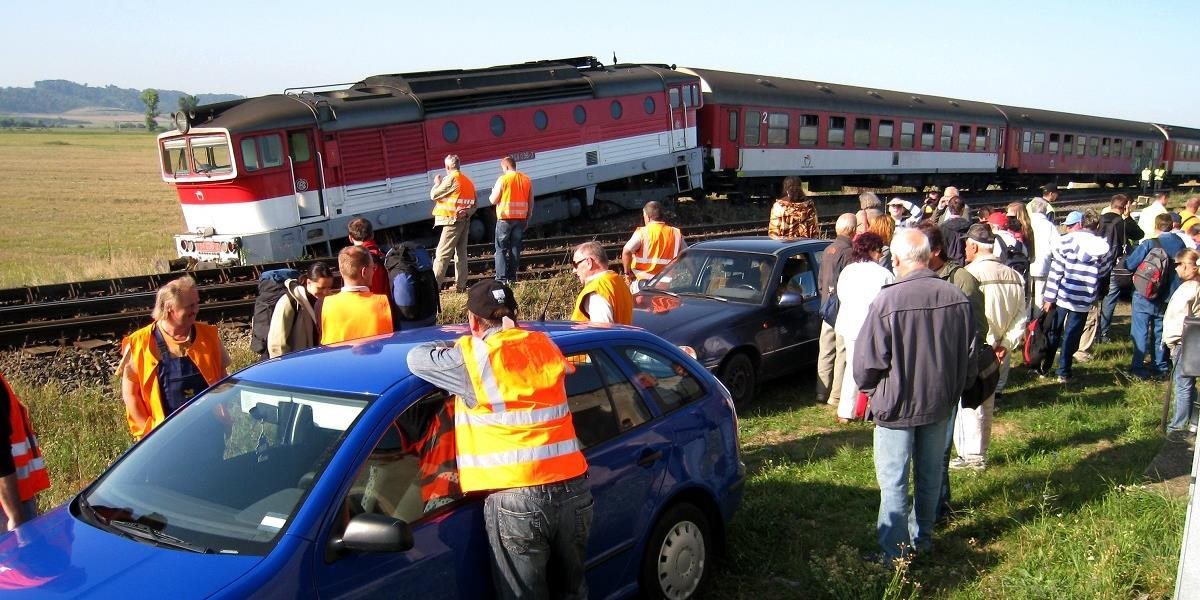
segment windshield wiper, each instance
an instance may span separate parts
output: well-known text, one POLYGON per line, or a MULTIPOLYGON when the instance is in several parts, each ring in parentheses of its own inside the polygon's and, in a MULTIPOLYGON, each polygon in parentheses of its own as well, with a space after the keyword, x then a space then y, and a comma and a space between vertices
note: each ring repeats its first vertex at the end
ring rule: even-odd
POLYGON ((153 528, 145 524, 133 521, 114 519, 110 519, 105 522, 112 527, 134 536, 154 541, 160 544, 193 552, 209 554, 216 553, 213 549, 193 544, 153 528))
POLYGON ((723 302, 728 302, 729 300, 723 297, 711 295, 695 292, 680 292, 678 296, 697 297, 710 299, 717 300, 723 302))

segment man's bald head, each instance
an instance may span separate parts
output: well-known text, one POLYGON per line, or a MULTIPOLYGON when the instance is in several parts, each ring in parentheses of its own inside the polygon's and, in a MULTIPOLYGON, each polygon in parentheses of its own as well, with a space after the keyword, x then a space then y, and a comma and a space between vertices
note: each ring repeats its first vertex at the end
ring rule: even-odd
POLYGON ((857 222, 855 215, 852 213, 843 213, 838 218, 835 225, 835 231, 837 235, 852 237, 855 233, 857 222))

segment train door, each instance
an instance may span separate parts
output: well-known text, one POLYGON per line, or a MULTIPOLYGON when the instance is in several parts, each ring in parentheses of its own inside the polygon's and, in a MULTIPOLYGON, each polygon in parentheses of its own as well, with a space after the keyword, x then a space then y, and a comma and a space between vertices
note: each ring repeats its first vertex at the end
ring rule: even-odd
POLYGON ((669 87, 669 110, 671 130, 670 138, 672 151, 684 150, 687 146, 687 128, 695 123, 689 123, 688 108, 691 104, 690 99, 685 103, 685 96, 690 91, 685 88, 669 87))
POLYGON ((318 166, 311 132, 307 130, 293 130, 288 132, 288 150, 295 196, 301 221, 324 216, 324 208, 321 176, 318 171, 318 166))

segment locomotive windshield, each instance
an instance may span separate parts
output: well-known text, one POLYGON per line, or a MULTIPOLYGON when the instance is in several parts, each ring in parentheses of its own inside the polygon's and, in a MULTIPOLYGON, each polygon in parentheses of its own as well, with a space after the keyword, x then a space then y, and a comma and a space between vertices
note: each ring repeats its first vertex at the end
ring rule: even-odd
POLYGON ((208 175, 227 174, 232 172, 232 163, 227 136, 223 134, 181 137, 162 140, 162 166, 164 174, 168 177, 180 177, 192 174, 208 175))

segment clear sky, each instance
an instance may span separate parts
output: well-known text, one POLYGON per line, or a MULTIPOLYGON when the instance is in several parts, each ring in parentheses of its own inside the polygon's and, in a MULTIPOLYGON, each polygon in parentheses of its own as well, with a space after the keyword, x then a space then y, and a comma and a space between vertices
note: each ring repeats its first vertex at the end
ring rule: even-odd
POLYGON ((20 0, 5 5, 0 37, 7 52, 0 71, 0 86, 30 86, 39 79, 65 79, 87 84, 252 95, 280 92, 287 87, 353 82, 373 74, 482 66, 591 54, 605 61, 665 63, 840 83, 1200 128, 1200 80, 1195 73, 1200 54, 1200 1, 969 1, 950 2, 676 1, 647 0, 460 2, 348 0, 209 0, 178 2, 119 0, 62 0, 43 3, 20 0))

